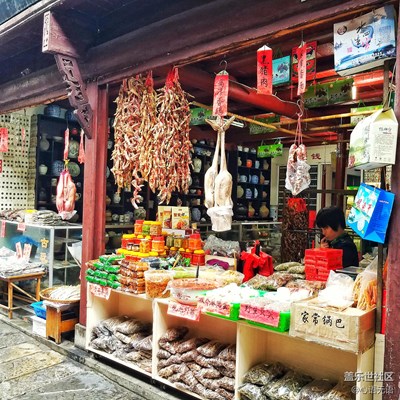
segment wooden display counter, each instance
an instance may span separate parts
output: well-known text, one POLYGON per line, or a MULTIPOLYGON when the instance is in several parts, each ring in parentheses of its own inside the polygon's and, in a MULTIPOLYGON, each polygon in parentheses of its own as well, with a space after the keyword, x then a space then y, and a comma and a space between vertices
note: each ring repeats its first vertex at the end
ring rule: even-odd
MULTIPOLYGON (((91 293, 89 283, 87 303, 87 325, 86 348, 90 351, 125 366, 150 376, 154 379, 167 385, 175 387, 173 383, 160 377, 157 370, 157 353, 159 349, 158 340, 171 327, 186 326, 189 330, 190 337, 205 337, 229 344, 236 344, 235 400, 239 398, 237 390, 242 383, 244 374, 252 367, 261 362, 280 362, 287 366, 303 372, 317 378, 323 378, 335 381, 343 380, 347 371, 360 372, 366 373, 374 370, 374 346, 360 354, 307 341, 301 338, 292 337, 287 333, 274 332, 267 329, 251 325, 243 321, 232 321, 201 313, 200 321, 194 321, 173 316, 168 313, 168 299, 149 300, 143 295, 135 295, 118 291, 112 289, 108 299, 98 297, 91 293), (93 328, 101 321, 117 315, 127 315, 153 324, 152 363, 152 369, 150 374, 131 363, 119 359, 105 352, 90 347, 91 333, 93 328)), ((357 389, 357 399, 373 399, 367 388, 372 382, 353 382, 357 389)), ((195 394, 190 392, 193 397, 200 397, 195 394)))

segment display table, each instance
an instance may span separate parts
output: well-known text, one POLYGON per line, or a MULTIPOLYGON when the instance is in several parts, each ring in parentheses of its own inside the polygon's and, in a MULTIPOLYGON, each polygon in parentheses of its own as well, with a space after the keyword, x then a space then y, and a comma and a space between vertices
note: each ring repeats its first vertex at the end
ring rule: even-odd
POLYGON ((73 331, 75 327, 79 320, 78 315, 79 307, 79 303, 75 303, 69 306, 65 310, 65 305, 50 304, 46 301, 46 337, 54 339, 57 344, 61 343, 61 335, 66 332, 73 331))
POLYGON ((13 311, 22 307, 13 307, 13 297, 25 301, 29 303, 41 300, 40 299, 40 291, 41 279, 45 273, 43 272, 37 272, 35 273, 5 277, 0 277, 0 281, 7 283, 7 305, 0 304, 1 308, 8 310, 8 316, 11 320, 12 318, 13 311), (17 285, 16 282, 26 281, 28 280, 36 280, 36 284, 35 297, 30 294, 17 285), (22 295, 14 293, 14 289, 23 294, 22 295))

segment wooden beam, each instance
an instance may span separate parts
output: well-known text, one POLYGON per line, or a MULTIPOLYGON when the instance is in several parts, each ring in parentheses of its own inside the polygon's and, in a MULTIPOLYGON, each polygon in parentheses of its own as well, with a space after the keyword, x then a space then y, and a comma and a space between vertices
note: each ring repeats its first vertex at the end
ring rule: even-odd
POLYGON ((67 86, 67 91, 70 104, 75 108, 74 112, 83 130, 88 138, 92 138, 92 126, 93 112, 87 96, 86 89, 82 79, 77 60, 75 58, 65 55, 55 54, 56 63, 64 81, 67 86))
MULTIPOLYGON (((399 383, 400 369, 400 325, 398 322, 398 312, 400 309, 400 247, 398 243, 398 239, 400 235, 400 204, 399 200, 400 190, 400 146, 398 145, 396 151, 396 162, 392 167, 391 190, 396 196, 392 211, 388 237, 388 266, 386 287, 387 295, 386 314, 387 312, 385 339, 384 364, 383 370, 389 372, 394 381, 385 383, 384 389, 393 389, 393 391, 385 390, 383 393, 383 400, 399 399, 400 395, 400 387, 399 383)), ((400 92, 398 89, 395 93, 394 111, 398 121, 400 118, 400 92)), ((395 78, 396 82, 400 82, 400 57, 396 58, 396 74, 395 78)), ((399 19, 397 25, 397 37, 399 37, 400 29, 399 19)), ((400 42, 397 40, 397 55, 400 50, 400 42)))
MULTIPOLYGON (((108 119, 108 94, 105 86, 99 89, 96 83, 90 83, 87 88, 88 96, 91 106, 94 111, 93 129, 95 133, 92 139, 87 139, 85 143, 84 201, 83 208, 82 239, 82 278, 84 277, 86 269, 86 262, 97 258, 104 253, 105 245, 105 215, 106 179, 105 179, 107 159, 108 119)), ((82 279, 81 284, 80 321, 81 325, 86 325, 86 280, 82 279)))
POLYGON ((69 38, 65 34, 60 24, 52 11, 48 11, 44 13, 43 29, 42 46, 42 52, 45 53, 56 54, 60 54, 71 57, 76 58, 81 56, 69 38))

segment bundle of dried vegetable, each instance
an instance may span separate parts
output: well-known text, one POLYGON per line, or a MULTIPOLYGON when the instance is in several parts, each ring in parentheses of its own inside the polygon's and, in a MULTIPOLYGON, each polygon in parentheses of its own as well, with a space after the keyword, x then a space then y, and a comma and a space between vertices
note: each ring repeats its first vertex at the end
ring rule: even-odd
POLYGON ((161 203, 166 202, 168 205, 173 191, 179 191, 187 193, 189 187, 191 158, 190 153, 192 146, 189 137, 191 112, 186 94, 180 86, 177 68, 173 68, 169 73, 167 77, 165 86, 159 92, 157 98, 158 122, 154 130, 155 158, 156 167, 152 169, 149 181, 150 188, 159 190, 158 196, 161 203))

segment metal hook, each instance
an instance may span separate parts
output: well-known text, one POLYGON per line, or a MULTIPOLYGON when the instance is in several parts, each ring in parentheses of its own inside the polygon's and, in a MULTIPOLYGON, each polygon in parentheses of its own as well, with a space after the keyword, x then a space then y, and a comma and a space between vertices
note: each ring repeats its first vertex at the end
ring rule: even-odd
POLYGON ((301 98, 296 101, 298 102, 296 102, 299 108, 299 113, 297 115, 301 118, 303 116, 304 112, 304 102, 301 98))
POLYGON ((219 64, 220 66, 223 65, 224 65, 224 69, 222 70, 226 71, 228 63, 227 62, 224 58, 219 64))

